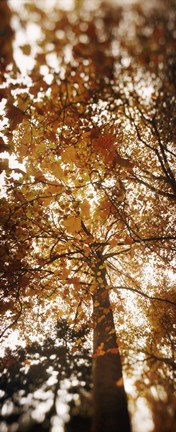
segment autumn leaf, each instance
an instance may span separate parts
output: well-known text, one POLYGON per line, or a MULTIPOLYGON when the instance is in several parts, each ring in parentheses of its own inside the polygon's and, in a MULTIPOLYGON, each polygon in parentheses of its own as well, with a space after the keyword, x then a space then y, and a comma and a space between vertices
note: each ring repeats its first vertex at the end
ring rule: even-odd
POLYGON ((129 159, 121 157, 119 153, 117 152, 116 151, 115 163, 121 167, 129 171, 130 172, 132 172, 133 166, 134 168, 134 163, 129 160, 129 159))
POLYGON ((70 273, 70 270, 65 267, 65 269, 64 267, 60 273, 60 277, 62 280, 66 280, 68 277, 70 273))
POLYGON ((5 171, 9 169, 9 160, 4 158, 5 159, 0 158, 0 172, 1 174, 4 170, 5 171))
POLYGON ((2 137, 0 137, 0 153, 2 152, 6 152, 11 153, 12 151, 12 147, 8 144, 5 143, 2 137))
POLYGON ((22 49, 23 54, 27 55, 28 57, 30 55, 31 51, 31 46, 29 44, 25 44, 25 45, 20 46, 21 51, 22 49))
POLYGON ((73 354, 77 352, 79 348, 78 347, 76 343, 71 349, 71 353, 73 354))
POLYGON ((115 354, 115 355, 119 353, 119 349, 117 348, 112 348, 107 351, 111 353, 111 354, 115 354))
POLYGON ((6 114, 10 123, 10 127, 13 129, 23 121, 25 115, 23 111, 14 105, 10 103, 7 103, 6 106, 6 114))
POLYGON ((114 160, 115 156, 116 158, 115 146, 114 148, 115 136, 111 133, 101 134, 97 138, 95 138, 92 140, 92 144, 94 151, 101 155, 105 163, 109 164, 113 164, 114 160))
POLYGON ((66 220, 63 221, 63 225, 67 230, 70 234, 74 235, 80 231, 81 229, 81 219, 78 215, 77 217, 73 216, 68 216, 66 220))
POLYGON ((63 162, 67 164, 68 163, 76 163, 77 161, 77 154, 75 148, 72 146, 69 147, 62 152, 61 157, 63 162))
POLYGON ((124 240, 125 243, 130 245, 131 244, 133 243, 133 239, 129 236, 126 236, 124 240))
POLYGON ((105 319, 105 315, 103 315, 99 317, 97 321, 99 323, 103 322, 105 319))
POLYGON ((89 246, 85 244, 83 248, 84 251, 84 255, 88 257, 90 255, 91 251, 90 247, 89 246))
MULTIPOLYGON (((60 163, 59 161, 57 162, 53 162, 50 166, 50 170, 51 174, 55 176, 56 178, 60 180, 61 179, 64 177, 64 173, 62 167, 61 168, 60 163)), ((44 169, 47 169, 48 168, 47 161, 43 161, 42 163, 42 167, 43 165, 44 169)))
POLYGON ((80 282, 79 278, 75 277, 69 277, 68 279, 68 283, 74 284, 77 285, 77 288, 78 286, 80 283, 80 282))
POLYGON ((90 205, 88 201, 87 200, 83 200, 83 201, 80 205, 81 213, 82 217, 86 219, 90 218, 90 205))
POLYGON ((113 238, 113 239, 109 241, 109 245, 112 247, 116 247, 117 245, 118 239, 117 238, 113 238))
POLYGON ((96 350, 96 352, 92 354, 94 355, 92 356, 94 359, 98 357, 103 356, 107 353, 106 352, 104 349, 104 343, 101 343, 96 350))
POLYGON ((123 387, 124 383, 123 385, 123 378, 121 377, 120 379, 116 381, 116 386, 119 387, 123 387))

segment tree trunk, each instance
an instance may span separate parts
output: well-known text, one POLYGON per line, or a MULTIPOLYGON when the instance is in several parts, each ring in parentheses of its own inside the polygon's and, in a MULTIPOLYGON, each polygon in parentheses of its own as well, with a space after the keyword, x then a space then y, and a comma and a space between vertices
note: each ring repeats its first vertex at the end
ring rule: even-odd
POLYGON ((101 274, 105 282, 103 289, 101 285, 94 295, 93 302, 94 328, 93 351, 93 399, 94 415, 93 419, 92 432, 130 432, 131 430, 127 404, 127 400, 123 382, 121 361, 117 342, 112 310, 109 298, 109 293, 106 289, 106 281, 105 274, 101 274))

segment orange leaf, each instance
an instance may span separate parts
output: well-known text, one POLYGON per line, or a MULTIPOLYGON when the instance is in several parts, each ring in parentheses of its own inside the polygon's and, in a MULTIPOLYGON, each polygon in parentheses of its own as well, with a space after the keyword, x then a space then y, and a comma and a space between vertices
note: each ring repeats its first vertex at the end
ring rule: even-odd
POLYGON ((112 348, 107 351, 113 354, 118 354, 119 350, 118 348, 112 348))
POLYGON ((121 377, 120 379, 116 381, 116 386, 119 387, 123 387, 123 378, 121 377))
POLYGON ((101 343, 100 346, 99 345, 96 351, 93 355, 93 358, 98 358, 96 357, 102 356, 106 353, 104 349, 103 350, 104 346, 104 343, 101 343))
POLYGON ((126 236, 125 240, 124 241, 125 243, 130 245, 131 244, 133 243, 133 239, 129 236, 126 236))
POLYGON ((73 353, 77 352, 78 348, 77 346, 73 346, 71 349, 71 353, 73 353))

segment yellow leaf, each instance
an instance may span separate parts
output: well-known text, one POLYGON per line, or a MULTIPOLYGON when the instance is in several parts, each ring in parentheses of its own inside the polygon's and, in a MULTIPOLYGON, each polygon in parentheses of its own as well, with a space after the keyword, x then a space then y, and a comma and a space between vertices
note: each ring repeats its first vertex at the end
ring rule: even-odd
POLYGON ((98 277, 97 280, 100 284, 104 282, 102 278, 100 277, 98 277))
MULTIPOLYGON (((62 168, 60 167, 60 163, 58 162, 54 162, 51 167, 51 173, 56 177, 59 179, 62 179, 64 175, 62 168)), ((47 164, 46 167, 47 168, 48 168, 47 164)))
POLYGON ((45 207, 49 206, 52 201, 53 201, 53 197, 51 196, 49 197, 43 198, 42 202, 45 207))
POLYGON ((46 191, 48 193, 55 194, 59 194, 64 191, 64 186, 57 184, 59 185, 49 185, 46 191))
POLYGON ((62 160, 65 163, 76 163, 77 161, 77 154, 75 149, 74 146, 71 146, 69 147, 63 151, 62 156, 61 154, 62 160))
POLYGON ((67 279, 68 276, 70 272, 70 270, 66 268, 63 268, 63 269, 60 275, 60 278, 63 280, 67 279))
POLYGON ((67 229, 68 233, 73 234, 73 235, 77 233, 81 230, 81 219, 80 217, 70 216, 63 222, 64 227, 67 229))
POLYGON ((80 206, 81 208, 81 215, 86 218, 89 218, 90 216, 90 204, 86 201, 88 200, 84 200, 81 204, 80 206))

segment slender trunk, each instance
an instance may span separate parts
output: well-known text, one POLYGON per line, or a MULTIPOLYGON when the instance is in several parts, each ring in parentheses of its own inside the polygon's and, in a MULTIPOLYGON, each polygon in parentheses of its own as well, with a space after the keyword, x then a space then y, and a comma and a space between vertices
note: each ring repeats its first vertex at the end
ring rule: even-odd
POLYGON ((105 274, 101 274, 105 283, 104 288, 100 287, 94 295, 93 302, 94 325, 93 356, 93 394, 94 412, 92 432, 130 432, 131 430, 127 404, 127 400, 123 382, 121 361, 116 336, 112 310, 109 298, 109 293, 106 289, 106 283, 105 274))

